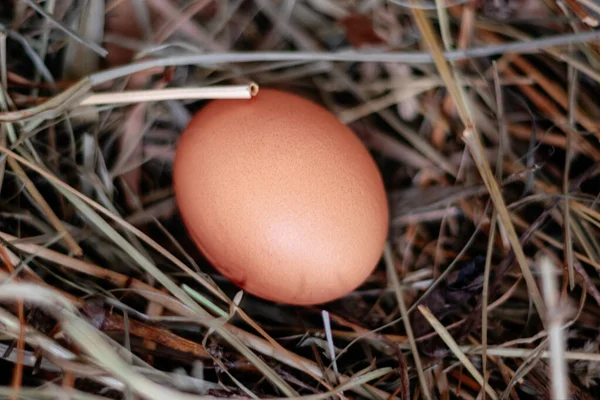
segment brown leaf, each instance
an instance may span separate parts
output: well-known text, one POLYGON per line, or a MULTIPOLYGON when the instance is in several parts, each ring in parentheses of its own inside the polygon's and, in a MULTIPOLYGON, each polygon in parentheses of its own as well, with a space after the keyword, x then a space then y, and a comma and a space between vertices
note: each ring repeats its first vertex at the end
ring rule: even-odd
POLYGON ((346 39, 353 47, 358 48, 364 47, 366 45, 380 45, 385 43, 379 35, 374 31, 371 20, 368 16, 360 14, 349 14, 338 21, 345 31, 346 39))

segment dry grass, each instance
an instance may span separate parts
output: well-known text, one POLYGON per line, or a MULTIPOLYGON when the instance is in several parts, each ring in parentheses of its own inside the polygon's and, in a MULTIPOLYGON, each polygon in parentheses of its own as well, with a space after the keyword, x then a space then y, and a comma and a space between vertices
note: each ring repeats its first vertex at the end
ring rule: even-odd
POLYGON ((247 398, 496 399, 559 398, 595 399, 600 397, 600 340, 597 329, 600 312, 600 155, 597 95, 600 91, 600 31, 596 31, 600 9, 588 0, 427 1, 423 0, 226 0, 91 0, 2 1, 0 7, 0 369, 1 398, 146 399, 247 398), (254 83, 298 92, 324 105, 351 127, 371 150, 384 176, 391 206, 390 235, 380 265, 365 284, 343 299, 316 307, 294 307, 266 302, 243 293, 216 273, 191 243, 178 216, 169 177, 178 134, 208 97, 250 97, 254 83))

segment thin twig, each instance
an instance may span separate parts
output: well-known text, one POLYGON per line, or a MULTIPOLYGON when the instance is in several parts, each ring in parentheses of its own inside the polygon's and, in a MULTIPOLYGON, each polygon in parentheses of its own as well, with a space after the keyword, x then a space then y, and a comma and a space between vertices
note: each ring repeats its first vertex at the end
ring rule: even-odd
POLYGON ((544 297, 549 314, 550 321, 547 321, 550 355, 550 362, 552 373, 551 379, 553 399, 560 400, 569 398, 567 365, 564 357, 565 347, 565 338, 563 324, 563 318, 564 310, 560 310, 559 291, 557 285, 556 278, 557 274, 556 267, 548 256, 542 255, 538 260, 544 292, 544 297))
POLYGON ((384 250, 384 260, 386 264, 388 275, 395 290, 396 296, 402 319, 411 350, 418 376, 423 398, 428 400, 432 399, 423 370, 422 362, 421 361, 410 321, 408 317, 402 286, 399 281, 396 270, 393 255, 389 243, 386 243, 384 250))
MULTIPOLYGON (((482 368, 484 380, 482 395, 485 400, 485 387, 488 385, 489 373, 487 369, 487 354, 486 354, 488 334, 488 322, 489 282, 496 232, 496 227, 501 225, 495 207, 492 212, 490 230, 488 236, 488 244, 486 252, 486 256, 484 272, 484 277, 482 293, 482 336, 481 340, 482 352, 482 368)), ((499 82, 499 77, 496 63, 494 63, 494 78, 496 97, 498 121, 499 121, 500 141, 498 148, 498 153, 496 169, 496 179, 500 180, 502 175, 502 156, 505 143, 506 127, 502 91, 499 82)))
MULTIPOLYGON (((329 52, 249 52, 219 53, 188 55, 168 57, 139 62, 93 74, 89 77, 94 86, 103 83, 150 68, 161 66, 197 65, 230 63, 292 61, 329 61, 352 62, 369 62, 419 64, 430 64, 434 62, 432 55, 427 52, 384 52, 379 53, 355 51, 329 52)), ((466 50, 456 50, 444 52, 443 56, 448 61, 458 61, 504 54, 508 52, 515 53, 524 53, 537 52, 543 49, 567 45, 571 43, 582 43, 600 39, 600 30, 582 33, 557 35, 540 39, 535 39, 498 45, 477 47, 466 50)))
POLYGON ((259 88, 257 84, 252 83, 245 85, 219 86, 192 88, 171 88, 133 91, 94 93, 81 101, 80 106, 93 105, 111 104, 134 103, 156 101, 194 99, 192 100, 211 99, 248 99, 258 94, 259 88))
MULTIPOLYGON (((417 307, 419 310, 450 349, 454 355, 458 358, 479 384, 483 386, 483 378, 479 372, 465 355, 449 333, 444 327, 429 310, 427 307, 421 305, 417 307)), ((487 395, 488 394, 492 400, 498 400, 498 396, 489 385, 485 386, 487 395)))
MULTIPOLYGON (((495 346, 493 347, 488 347, 487 351, 489 355, 505 358, 526 358, 531 356, 537 350, 528 348, 516 348, 495 346)), ((565 360, 574 361, 574 360, 581 361, 600 362, 600 353, 569 351, 565 351, 564 356, 565 360)), ((461 350, 470 355, 479 353, 479 346, 460 346, 461 350)), ((553 356, 550 351, 542 351, 539 356, 544 359, 549 359, 553 356)))
POLYGON ((335 347, 333 342, 333 338, 331 330, 331 322, 329 317, 329 313, 325 310, 321 311, 328 347, 329 357, 332 364, 335 377, 335 383, 338 384, 339 382, 339 372, 337 363, 337 359, 335 351, 335 347))
POLYGON ((498 184, 491 171, 488 160, 485 159, 483 146, 470 114, 470 110, 467 104, 462 88, 458 86, 448 65, 442 56, 441 48, 431 26, 422 11, 414 9, 412 11, 419 28, 430 48, 435 60, 436 66, 454 101, 459 115, 465 126, 463 134, 463 139, 467 145, 493 201, 503 226, 507 233, 509 241, 513 249, 535 305, 541 318, 545 321, 545 310, 541 295, 532 274, 512 222, 504 200, 500 191, 498 184))
POLYGON ((564 220, 565 246, 565 261, 567 266, 570 291, 574 289, 575 285, 573 246, 571 218, 571 212, 570 201, 568 198, 570 173, 573 154, 573 138, 575 127, 576 103, 578 88, 578 73, 573 67, 569 66, 568 70, 569 80, 568 90, 569 98, 568 110, 569 116, 569 127, 566 131, 566 141, 567 139, 562 191, 565 196, 565 201, 563 202, 564 220))

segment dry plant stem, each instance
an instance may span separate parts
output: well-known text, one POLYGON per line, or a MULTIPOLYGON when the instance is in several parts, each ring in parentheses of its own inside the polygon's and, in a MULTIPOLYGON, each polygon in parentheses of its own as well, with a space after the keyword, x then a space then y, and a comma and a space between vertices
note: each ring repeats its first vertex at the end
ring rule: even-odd
POLYGON ((592 280, 581 264, 578 262, 574 262, 574 267, 581 276, 585 284, 585 287, 590 294, 595 300, 599 307, 600 305, 600 291, 597 289, 592 280))
POLYGON ((600 244, 597 238, 595 229, 600 226, 599 221, 590 221, 587 215, 578 210, 575 214, 582 219, 580 220, 573 220, 573 230, 577 239, 586 252, 589 258, 600 259, 600 244))
MULTIPOLYGON (((133 320, 129 320, 129 333, 138 337, 143 338, 147 341, 153 344, 157 343, 169 348, 185 353, 187 353, 197 358, 210 358, 205 348, 199 344, 176 335, 168 330, 153 326, 150 326, 133 320)), ((68 299, 75 307, 84 309, 89 317, 88 320, 93 326, 103 331, 125 332, 125 327, 123 323, 123 318, 116 314, 106 312, 104 309, 99 312, 92 309, 82 300, 66 292, 59 291, 61 295, 68 299)), ((45 282, 26 266, 25 270, 32 281, 44 287, 58 291, 58 290, 45 282)), ((17 256, 9 252, 10 260, 13 264, 22 262, 17 256)), ((4 280, 8 279, 9 275, 0 269, 0 277, 4 280)), ((165 307, 154 302, 149 303, 161 308, 165 307)))
POLYGON ((151 343, 154 345, 158 343, 166 347, 182 352, 187 353, 195 358, 209 359, 210 357, 206 349, 199 344, 174 334, 168 330, 148 325, 132 320, 127 321, 129 326, 126 326, 122 317, 116 314, 107 314, 91 320, 99 324, 97 327, 104 331, 122 332, 142 338, 144 338, 144 345, 151 343))
MULTIPOLYGON (((194 319, 198 316, 189 308, 176 299, 147 284, 119 273, 102 268, 84 261, 73 258, 38 245, 19 242, 16 237, 0 232, 0 238, 13 244, 15 248, 28 254, 32 254, 67 268, 92 276, 106 280, 116 286, 130 290, 148 300, 161 305, 175 314, 194 319)), ((265 355, 273 358, 298 370, 322 379, 325 375, 316 363, 294 354, 292 358, 288 351, 282 351, 267 341, 227 323, 222 326, 227 329, 241 340, 249 347, 265 355)), ((399 400, 395 397, 390 397, 388 393, 365 384, 365 389, 357 388, 352 389, 362 396, 371 391, 381 398, 393 400, 399 400)), ((340 374, 340 383, 350 382, 351 378, 340 374)))
POLYGON ((539 345, 538 345, 530 355, 520 364, 518 368, 514 373, 512 377, 504 391, 501 396, 500 400, 505 400, 509 397, 511 392, 514 391, 514 387, 530 372, 540 362, 543 349, 546 345, 546 341, 544 341, 539 345))
POLYGON ((39 205, 51 224, 61 235, 65 244, 74 255, 79 257, 83 254, 83 250, 81 248, 68 231, 30 179, 27 176, 24 170, 15 159, 9 157, 8 163, 11 168, 23 183, 27 190, 39 205))
POLYGON ((493 253, 496 230, 497 213, 495 209, 492 212, 490 229, 488 237, 488 245, 486 255, 484 274, 484 280, 482 292, 482 316, 481 333, 482 337, 481 341, 482 349, 482 368, 484 381, 483 382, 483 391, 481 394, 485 400, 485 389, 488 385, 489 373, 487 369, 487 354, 486 354, 488 334, 488 310, 489 282, 491 267, 491 261, 493 253))
MULTIPOLYGON (((48 53, 48 47, 50 35, 52 31, 52 27, 50 22, 47 19, 40 39, 39 52, 39 56, 40 60, 45 60, 48 53)), ((49 15, 54 14, 56 4, 56 0, 47 0, 45 6, 46 11, 49 15)), ((39 83, 41 79, 41 75, 40 70, 36 69, 34 77, 34 82, 39 83)), ((33 97, 38 96, 39 90, 37 88, 31 91, 33 97)))
MULTIPOLYGON (((319 61, 376 62, 400 62, 410 64, 422 64, 431 63, 433 59, 429 53, 416 53, 410 54, 409 52, 372 54, 361 52, 342 52, 338 53, 324 52, 253 52, 243 53, 232 53, 178 56, 139 62, 93 74, 77 83, 77 87, 86 86, 90 87, 104 83, 114 79, 159 66, 197 65, 223 63, 286 61, 319 61)), ((568 35, 558 35, 554 37, 542 39, 531 39, 521 42, 446 52, 442 56, 451 61, 466 60, 476 57, 484 57, 509 52, 527 52, 577 42, 596 40, 600 37, 600 33, 595 31, 568 35)), ((43 104, 28 110, 0 113, 0 122, 17 121, 45 111, 50 111, 42 116, 46 119, 59 115, 61 111, 72 109, 72 103, 62 103, 66 99, 71 99, 72 93, 66 96, 64 92, 56 96, 52 104, 43 104)), ((584 65, 578 64, 578 69, 598 77, 584 65)), ((554 49, 554 54, 561 59, 566 58, 554 49)), ((86 92, 79 91, 79 95, 86 92)))
POLYGON ((4 112, 0 113, 0 122, 15 122, 33 117, 39 115, 46 119, 50 119, 60 115, 62 113, 70 110, 80 103, 92 87, 89 79, 83 79, 39 106, 23 110, 4 112))
POLYGON ((566 131, 567 146, 565 160, 565 166, 563 176, 563 185, 562 190, 565 197, 563 204, 565 245, 566 250, 565 259, 568 271, 568 277, 570 290, 573 290, 575 286, 575 277, 573 265, 574 261, 573 250, 571 211, 570 202, 568 198, 569 190, 569 182, 571 163, 573 155, 572 140, 575 129, 575 115, 577 91, 578 74, 570 65, 568 69, 569 81, 569 104, 568 108, 569 112, 569 121, 570 129, 566 131))
MULTIPOLYGON (((210 37, 203 27, 189 16, 184 15, 173 2, 161 0, 147 0, 148 6, 155 12, 163 15, 165 22, 164 27, 159 27, 154 40, 159 43, 169 38, 172 33, 177 32, 183 37, 209 51, 214 52, 221 52, 225 50, 225 45, 220 43, 215 37, 210 37)), ((203 5, 204 1, 195 1, 184 11, 188 14, 190 10, 203 5)))
POLYGON ((249 99, 258 94, 259 89, 258 85, 254 83, 244 85, 221 86, 194 88, 172 88, 149 90, 130 91, 92 94, 80 102, 79 106, 111 104, 134 103, 156 101, 194 99, 194 100, 209 99, 249 99))
MULTIPOLYGON (((17 359, 13 368, 12 387, 15 391, 15 395, 11 396, 11 400, 15 400, 19 398, 19 392, 22 385, 25 348, 25 324, 24 305, 22 300, 17 300, 17 307, 19 326, 17 339, 17 359)), ((0 246, 0 258, 10 272, 13 273, 15 268, 6 249, 2 246, 0 246)))
MULTIPOLYGON (((563 135, 555 133, 546 132, 536 139, 541 143, 563 149, 567 149, 567 138, 563 135)), ((530 126, 520 125, 513 125, 515 124, 509 126, 509 133, 516 138, 523 140, 529 140, 531 137, 532 131, 530 126)), ((582 142, 578 140, 570 143, 573 149, 580 153, 593 159, 598 159, 598 151, 593 148, 586 145, 582 147, 582 142)))
POLYGON ((513 225, 497 182, 494 178, 489 165, 484 156, 484 149, 471 118, 463 93, 458 86, 446 61, 443 57, 439 44, 430 24, 421 10, 411 9, 418 26, 430 48, 437 67, 455 103, 458 112, 466 128, 463 134, 463 138, 467 144, 483 180, 490 193, 490 195, 520 266, 534 303, 542 320, 545 321, 546 314, 541 295, 532 274, 513 225))
MULTIPOLYGON (((491 311, 500 306, 510 299, 512 295, 516 292, 518 287, 521 282, 521 279, 517 279, 513 284, 501 297, 494 302, 488 306, 488 312, 491 311)), ((430 333, 429 333, 415 339, 418 343, 432 338, 438 335, 435 331, 430 333)), ((451 324, 446 327, 447 330, 456 328, 468 321, 467 317, 455 322, 451 324)))
MULTIPOLYGON (((487 354, 486 354, 488 334, 488 322, 489 282, 491 267, 491 261, 493 254, 496 229, 497 224, 501 225, 495 207, 492 212, 490 229, 488 237, 488 244, 486 252, 483 287, 482 292, 482 332, 481 336, 482 354, 482 368, 484 380, 483 390, 481 394, 485 400, 485 387, 488 385, 489 373, 487 369, 487 354)), ((505 146, 505 139, 507 134, 507 130, 504 111, 504 99, 502 95, 502 88, 499 82, 499 75, 496 63, 493 64, 494 79, 494 87, 496 94, 497 113, 499 124, 499 138, 498 155, 496 165, 496 179, 501 181, 503 164, 503 150, 505 146)))
MULTIPOLYGON (((504 358, 526 358, 531 356, 537 350, 528 348, 516 348, 495 346, 493 347, 488 347, 488 354, 491 355, 504 358)), ((600 353, 596 353, 580 351, 565 351, 564 356, 565 360, 574 361, 579 361, 600 362, 600 353)), ((479 354, 479 346, 460 346, 461 350, 468 354, 479 354)), ((551 351, 542 351, 539 356, 544 359, 550 359, 552 356, 551 351)))
MULTIPOLYGON (((439 73, 450 95, 454 101, 459 115, 465 126, 469 127, 473 124, 467 123, 471 118, 468 112, 459 88, 448 64, 448 60, 444 58, 443 52, 438 39, 433 30, 423 11, 416 8, 411 8, 415 21, 422 35, 424 40, 430 49, 431 55, 439 73)), ((418 1, 411 0, 411 4, 418 5, 418 1)))
MULTIPOLYGON (((537 69, 528 61, 524 57, 517 54, 509 54, 508 56, 511 63, 517 66, 528 77, 532 79, 554 100, 564 109, 569 109, 569 104, 568 93, 564 91, 562 87, 557 83, 553 81, 537 69)), ((577 119, 585 129, 591 132, 596 132, 598 129, 598 123, 588 116, 585 112, 578 108, 575 110, 577 119)), ((480 30, 479 34, 484 38, 493 43, 501 43, 501 39, 496 35, 490 32, 480 30)))
MULTIPOLYGON (((27 281, 36 283, 37 284, 49 288, 53 288, 61 293, 64 297, 68 298, 71 302, 77 306, 83 305, 79 298, 69 293, 59 290, 55 288, 51 285, 42 280, 28 265, 26 260, 22 260, 14 253, 8 249, 4 248, 14 266, 15 265, 19 265, 25 276, 27 281)), ((0 269, 0 278, 6 281, 14 278, 14 275, 4 271, 0 269)))
MULTIPOLYGON (((560 86, 531 65, 524 57, 516 55, 511 60, 526 76, 532 79, 564 109, 569 109, 569 94, 564 91, 560 86)), ((598 123, 588 116, 584 111, 577 107, 574 111, 578 122, 587 130, 591 132, 598 132, 598 123)), ((524 85, 520 85, 522 88, 524 85)))
MULTIPOLYGON (((550 101, 533 86, 526 86, 520 85, 519 87, 524 94, 542 111, 557 125, 557 127, 567 134, 572 130, 567 117, 550 101)), ((600 152, 583 138, 580 134, 573 137, 578 148, 581 152, 585 152, 587 154, 591 154, 594 159, 600 158, 600 152)), ((505 68, 505 73, 510 76, 517 76, 516 72, 509 67, 505 68)), ((596 129, 591 131, 593 133, 597 136, 600 136, 600 132, 596 129)))
MULTIPOLYGON (((2 188, 3 186, 6 169, 6 159, 2 157, 1 159, 0 157, 0 193, 2 192, 2 188)), ((0 124, 0 146, 6 146, 6 141, 7 137, 6 133, 5 126, 4 124, 0 124)))
MULTIPOLYGON (((56 184, 59 189, 64 189, 63 193, 70 194, 90 205, 104 214, 127 228, 152 246, 170 260, 194 277, 204 286, 219 296, 220 292, 214 292, 214 288, 187 268, 187 267, 152 240, 136 229, 115 216, 92 200, 71 188, 34 164, 31 163, 8 149, 0 147, 1 151, 16 159, 42 175, 52 182, 56 184)), ((161 283, 169 289, 179 300, 186 300, 186 309, 192 316, 205 315, 206 313, 203 309, 199 309, 195 302, 190 303, 191 299, 168 279, 164 275, 161 279, 161 283)), ((267 354, 276 354, 281 353, 279 349, 274 347, 267 341, 262 344, 262 339, 252 336, 250 337, 258 340, 250 340, 246 335, 238 345, 245 346, 259 346, 256 350, 264 353, 266 347, 267 354)), ((323 377, 321 370, 316 365, 314 369, 310 367, 310 361, 304 361, 299 357, 294 357, 291 361, 295 367, 319 378, 323 377)), ((222 326, 218 324, 215 330, 228 341, 238 342, 237 336, 231 336, 231 332, 238 329, 227 324, 222 326)), ((286 353, 279 356, 286 360, 290 359, 289 354, 286 353)), ((205 324, 212 325, 210 321, 202 319, 198 322, 205 324)), ((250 353, 246 353, 240 349, 248 358, 255 357, 250 353)), ((261 369, 262 361, 254 360, 258 363, 257 368, 261 369)), ((384 393, 375 388, 372 388, 368 390, 384 393)), ((340 377, 341 382, 350 378, 340 377)), ((274 376, 270 378, 276 381, 280 378, 278 376, 276 380, 274 376)), ((262 372, 269 376, 268 370, 262 372)), ((280 384, 288 385, 281 381, 280 384)))
MULTIPOLYGON (((17 360, 13 370, 12 386, 17 392, 21 389, 23 382, 23 371, 24 363, 23 363, 25 347, 25 318, 23 301, 19 300, 17 303, 18 310, 19 328, 19 332, 17 342, 17 360)), ((18 393, 14 398, 15 400, 19 398, 18 393)))
POLYGON ((74 388, 75 379, 75 375, 70 371, 65 371, 64 375, 63 375, 61 387, 66 391, 64 392, 68 392, 69 390, 74 388))
MULTIPOLYGON (((163 336, 169 336, 170 332, 163 329, 159 334, 150 339, 144 336, 143 347, 149 351, 150 353, 154 350, 156 350, 156 345, 163 336)), ((149 318, 160 317, 163 313, 165 308, 161 305, 156 303, 150 302, 146 307, 145 313, 149 318)), ((148 354, 146 359, 149 364, 153 364, 154 358, 152 354, 148 354)), ((177 337, 172 343, 176 344, 180 343, 179 339, 183 339, 181 338, 177 337)), ((205 350, 202 346, 198 346, 204 354, 205 350)), ((166 291, 162 290, 166 293, 166 291)))
POLYGON ((534 303, 542 320, 545 321, 546 313, 542 298, 533 276, 513 225, 510 218, 510 214, 507 209, 497 183, 492 174, 486 159, 482 155, 482 145, 477 134, 465 129, 463 137, 469 148, 484 181, 489 190, 500 220, 508 235, 508 239, 511 244, 514 253, 521 268, 522 273, 534 303))
POLYGON ((475 6, 471 3, 467 3, 463 6, 461 23, 459 36, 458 41, 458 49, 465 49, 469 48, 473 40, 473 32, 475 16, 475 6))
MULTIPOLYGON (((51 225, 60 233, 67 248, 76 256, 81 256, 83 253, 82 249, 67 230, 64 225, 41 194, 35 185, 27 175, 22 167, 16 160, 9 157, 7 161, 9 166, 21 181, 33 199, 39 206, 51 225)), ((16 133, 11 123, 2 124, 1 130, 7 129, 9 138, 14 142, 16 139, 16 133)), ((2 92, 0 95, 0 103, 4 111, 8 108, 7 96, 2 92)), ((1 86, 0 90, 5 90, 1 86)))
POLYGON ((548 256, 543 255, 538 260, 547 308, 550 312, 547 327, 549 339, 550 357, 550 362, 552 373, 552 391, 553 399, 560 400, 569 398, 567 371, 567 367, 564 355, 565 347, 565 341, 562 315, 565 311, 560 309, 559 292, 556 280, 557 274, 556 267, 548 256))
POLYGON ((7 58, 7 36, 5 32, 0 32, 0 83, 3 89, 8 87, 8 81, 7 58))
POLYGON ((162 255, 187 273, 199 283, 220 299, 226 302, 230 301, 223 294, 204 279, 193 271, 145 234, 94 201, 85 196, 35 164, 18 155, 5 147, 0 146, 0 151, 8 155, 9 159, 13 158, 40 174, 53 184, 64 193, 72 195, 87 205, 98 211, 105 216, 111 219, 121 226, 127 229, 156 250, 162 255))
MULTIPOLYGON (((265 338, 267 342, 271 345, 275 352, 278 352, 285 356, 298 362, 300 366, 300 369, 304 371, 325 387, 330 390, 333 388, 323 380, 325 375, 320 375, 314 374, 308 365, 303 365, 303 361, 297 355, 286 349, 276 341, 259 325, 254 321, 239 307, 235 306, 235 312, 247 323, 261 335, 265 338)), ((339 383, 339 375, 337 380, 339 383)))
MULTIPOLYGON (((199 33, 203 36, 201 40, 202 43, 210 43, 204 32, 199 32, 199 29, 195 23, 190 23, 191 19, 204 8, 211 3, 211 0, 201 0, 194 2, 182 12, 180 16, 176 15, 179 13, 175 6, 171 6, 168 2, 161 2, 160 11, 168 16, 168 18, 164 23, 163 27, 159 28, 154 38, 155 43, 162 43, 179 30, 186 33, 190 34, 190 36, 197 36, 193 39, 198 39, 198 33, 199 33), (190 25, 188 29, 182 29, 182 26, 190 25)), ((150 0, 151 7, 159 11, 159 8, 154 1, 150 0)))
MULTIPOLYGON (((43 356, 40 368, 46 370, 60 372, 61 370, 74 372, 80 377, 87 377, 96 380, 100 383, 108 386, 122 390, 122 388, 116 386, 122 386, 121 382, 116 385, 113 379, 105 376, 106 374, 97 367, 76 361, 78 356, 74 354, 60 345, 52 339, 38 331, 29 325, 23 324, 27 342, 30 346, 36 349, 36 355, 31 355, 24 360, 25 365, 32 367, 36 365, 40 356, 43 356)), ((3 326, 3 333, 12 338, 17 338, 19 334, 19 320, 12 314, 0 308, 0 322, 3 326)), ((17 361, 13 359, 8 361, 17 361)))
POLYGON ((76 310, 70 302, 54 291, 30 284, 5 283, 0 290, 0 299, 4 301, 19 299, 25 300, 33 304, 44 308, 59 320, 61 327, 69 337, 81 348, 98 362, 105 369, 131 386, 134 391, 148 399, 162 400, 168 398, 177 398, 183 400, 199 400, 198 396, 180 392, 159 384, 138 373, 114 351, 109 342, 85 321, 81 320, 76 314, 76 310))
MULTIPOLYGON (((255 354, 235 335, 218 321, 214 320, 207 311, 196 302, 182 289, 176 284, 161 270, 140 253, 113 228, 90 208, 89 204, 93 204, 96 209, 102 210, 104 214, 109 216, 126 226, 133 232, 135 228, 126 223, 95 202, 83 195, 37 166, 5 148, 0 148, 4 152, 41 174, 57 187, 56 188, 78 207, 86 212, 93 219, 94 223, 106 233, 115 239, 117 244, 124 250, 130 253, 136 262, 149 273, 187 307, 193 315, 195 321, 210 328, 244 355, 251 362, 273 383, 284 393, 289 396, 296 396, 295 390, 269 367, 266 363, 255 354)), ((177 260, 183 267, 192 277, 196 275, 186 266, 177 260)), ((210 290, 217 291, 201 278, 199 282, 204 282, 210 290)), ((161 247, 154 243, 156 249, 161 247)))
POLYGON ((427 400, 432 399, 424 372, 412 329, 410 321, 407 314, 407 310, 404 298, 403 290, 398 278, 393 255, 389 243, 386 243, 384 250, 384 259, 386 264, 388 276, 395 291, 397 301, 404 326, 410 346, 412 355, 414 360, 423 398, 427 400))
POLYGON ((591 16, 579 2, 581 0, 564 0, 573 13, 579 18, 586 24, 592 27, 598 26, 598 20, 591 16))
MULTIPOLYGON (((418 309, 419 310, 450 349, 454 355, 458 358, 465 367, 471 374, 476 381, 483 387, 483 378, 479 372, 463 352, 446 329, 435 317, 427 307, 420 305, 419 304, 418 309)), ((498 396, 488 384, 486 387, 485 385, 486 393, 494 400, 498 400, 498 396)))
MULTIPOLYGON (((564 62, 598 82, 600 82, 600 74, 596 69, 577 58, 563 52, 555 47, 552 46, 542 49, 542 52, 546 53, 564 62)), ((477 35, 481 34, 485 31, 499 33, 506 36, 523 41, 534 40, 534 38, 511 26, 503 24, 501 25, 483 21, 485 20, 477 20, 475 24, 478 29, 477 35)), ((461 17, 455 13, 454 13, 454 17, 461 17)), ((548 1, 545 2, 554 5, 556 5, 548 1)), ((511 50, 507 52, 513 53, 511 50)))
MULTIPOLYGON (((392 113, 388 110, 382 110, 377 114, 387 123, 419 151, 440 166, 439 167, 452 175, 455 175, 454 166, 443 157, 425 140, 417 133, 404 124, 392 113)), ((274 4, 265 0, 257 0, 257 4, 261 7, 262 11, 266 13, 278 29, 287 37, 295 42, 302 50, 314 50, 316 47, 310 37, 290 24, 282 24, 274 4)), ((368 97, 364 91, 359 88, 347 74, 343 68, 330 64, 333 79, 338 80, 360 100, 364 102, 368 102, 368 97)))
MULTIPOLYGON (((210 358, 206 350, 199 344, 176 335, 168 330, 148 325, 133 320, 129 320, 129 326, 130 334, 145 339, 153 344, 157 343, 169 348, 186 353, 198 358, 210 358)), ((90 310, 94 315, 90 316, 89 320, 91 324, 103 331, 110 331, 123 332, 125 328, 122 317, 116 314, 108 313, 103 309, 100 316, 99 314, 90 310)), ((24 270, 28 276, 29 280, 34 282, 49 289, 58 290, 46 283, 25 264, 24 270)), ((68 299, 75 307, 89 310, 88 305, 80 299, 66 292, 59 291, 61 295, 68 299)), ((9 260, 14 264, 22 262, 13 252, 8 252, 9 260)), ((0 269, 0 277, 4 280, 9 279, 9 274, 0 269)), ((164 309, 163 305, 154 302, 150 302, 150 304, 164 309)), ((136 282, 132 282, 133 288, 136 282)))
MULTIPOLYGON (((592 10, 597 13, 600 13, 600 5, 599 5, 595 2, 592 0, 576 0, 580 3, 586 6, 592 10)), ((597 19, 596 22, 597 24, 597 19)))
POLYGON ((70 29, 64 26, 64 25, 57 21, 42 8, 33 0, 24 0, 29 6, 49 21, 59 29, 78 42, 84 45, 104 58, 108 53, 108 51, 94 43, 92 43, 82 38, 70 29))
MULTIPOLYGON (((552 246, 564 252, 564 246, 561 241, 559 241, 544 233, 538 230, 533 232, 534 236, 538 238, 552 246)), ((573 251, 575 258, 588 264, 600 271, 600 263, 581 254, 581 253, 573 251)), ((528 229, 529 224, 522 219, 515 215, 510 216, 515 224, 515 225, 519 226, 524 229, 528 229)))
POLYGON ((333 342, 333 338, 331 330, 331 324, 329 314, 326 310, 322 310, 321 314, 322 316, 324 327, 328 348, 327 348, 333 369, 335 381, 333 382, 337 384, 339 381, 338 377, 339 373, 337 363, 337 358, 335 352, 335 347, 333 342))
MULTIPOLYGON (((142 61, 132 64, 107 70, 89 76, 94 86, 121 77, 154 67, 169 66, 256 62, 303 61, 334 61, 357 62, 403 63, 412 65, 425 64, 431 64, 434 60, 429 52, 392 52, 378 53, 355 51, 329 52, 309 51, 311 52, 246 52, 218 53, 194 55, 185 55, 142 61)), ((509 52, 521 53, 536 52, 546 48, 561 46, 576 42, 580 43, 598 40, 600 36, 600 32, 587 32, 583 33, 557 35, 541 39, 529 38, 523 41, 490 46, 476 47, 466 50, 455 50, 442 53, 447 61, 457 61, 503 54, 509 52)))

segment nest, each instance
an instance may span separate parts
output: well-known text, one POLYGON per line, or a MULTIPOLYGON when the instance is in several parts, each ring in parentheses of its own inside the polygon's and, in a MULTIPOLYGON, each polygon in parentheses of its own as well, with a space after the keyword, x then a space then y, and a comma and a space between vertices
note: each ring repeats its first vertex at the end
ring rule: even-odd
POLYGON ((25 0, 0 3, 0 330, 1 393, 3 398, 282 398, 455 399, 599 398, 600 371, 598 271, 600 267, 600 129, 596 96, 600 89, 599 7, 589 0, 480 0, 464 1, 370 0, 232 1, 120 0, 25 0), (252 83, 297 92, 325 106, 360 137, 372 153, 384 178, 391 209, 389 242, 378 267, 363 285, 343 299, 313 307, 293 307, 253 298, 219 275, 193 245, 180 219, 172 190, 171 176, 175 145, 188 120, 219 88, 235 86, 242 90, 252 83), (125 101, 123 93, 137 92, 139 96, 125 101), (187 98, 172 88, 192 91, 187 98))

